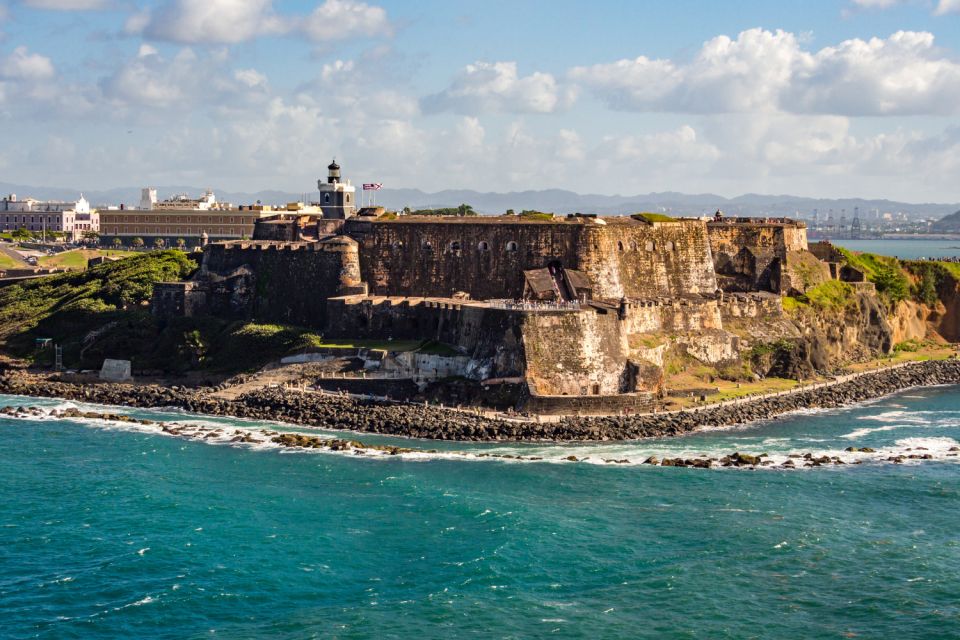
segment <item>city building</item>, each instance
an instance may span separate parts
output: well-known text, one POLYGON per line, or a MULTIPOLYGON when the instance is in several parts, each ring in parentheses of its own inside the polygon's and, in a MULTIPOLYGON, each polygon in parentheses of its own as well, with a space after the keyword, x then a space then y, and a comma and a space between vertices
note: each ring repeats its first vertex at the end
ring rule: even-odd
POLYGON ((65 239, 73 242, 82 240, 85 235, 99 232, 99 215, 96 209, 91 209, 89 203, 82 195, 75 201, 42 201, 31 198, 19 199, 16 194, 11 194, 0 200, 0 231, 11 232, 22 228, 34 233, 54 232, 58 234, 64 234, 65 239))
POLYGON ((194 199, 182 194, 162 201, 157 200, 156 189, 147 187, 142 190, 139 208, 118 207, 101 210, 101 243, 113 243, 118 238, 123 245, 132 245, 138 237, 146 246, 154 246, 159 239, 164 246, 198 246, 203 238, 214 240, 232 240, 252 237, 255 222, 260 218, 273 215, 278 211, 298 211, 305 209, 321 214, 319 209, 307 207, 301 203, 293 203, 279 210, 267 205, 235 206, 231 204, 218 202, 214 193, 208 189, 202 197, 194 199))

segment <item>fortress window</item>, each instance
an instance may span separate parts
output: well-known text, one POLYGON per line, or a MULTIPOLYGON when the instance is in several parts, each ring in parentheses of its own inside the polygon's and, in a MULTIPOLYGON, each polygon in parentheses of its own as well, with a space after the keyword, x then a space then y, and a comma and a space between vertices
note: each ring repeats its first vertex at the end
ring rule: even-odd
POLYGON ((508 252, 516 252, 518 249, 518 244, 514 241, 508 241, 505 246, 505 250, 508 252))
POLYGON ((668 241, 665 245, 665 251, 670 252, 674 250, 674 244, 672 241, 668 241))
POLYGON ((631 251, 637 251, 638 247, 638 245, 636 241, 632 241, 629 243, 629 247, 631 251))
POLYGON ((652 241, 647 241, 645 244, 645 250, 648 252, 653 252, 655 249, 655 243, 652 241))
POLYGON ((617 248, 619 252, 623 252, 624 250, 624 245, 622 241, 618 241, 617 244, 617 248))
POLYGON ((477 249, 482 252, 488 251, 489 249, 489 245, 487 241, 480 241, 477 246, 477 249))

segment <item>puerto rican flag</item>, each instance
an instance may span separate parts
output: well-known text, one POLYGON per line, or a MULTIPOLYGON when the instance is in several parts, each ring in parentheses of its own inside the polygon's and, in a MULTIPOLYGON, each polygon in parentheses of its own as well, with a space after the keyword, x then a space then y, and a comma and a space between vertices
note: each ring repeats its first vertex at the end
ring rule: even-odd
POLYGON ((363 190, 367 191, 368 190, 376 191, 382 188, 382 183, 363 183, 363 190))

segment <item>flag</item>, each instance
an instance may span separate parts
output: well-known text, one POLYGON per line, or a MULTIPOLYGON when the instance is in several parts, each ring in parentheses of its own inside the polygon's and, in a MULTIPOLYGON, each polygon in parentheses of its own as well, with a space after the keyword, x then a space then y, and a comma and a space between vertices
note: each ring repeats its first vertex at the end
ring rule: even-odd
POLYGON ((363 183, 363 190, 375 190, 373 191, 379 190, 383 187, 381 183, 363 183))

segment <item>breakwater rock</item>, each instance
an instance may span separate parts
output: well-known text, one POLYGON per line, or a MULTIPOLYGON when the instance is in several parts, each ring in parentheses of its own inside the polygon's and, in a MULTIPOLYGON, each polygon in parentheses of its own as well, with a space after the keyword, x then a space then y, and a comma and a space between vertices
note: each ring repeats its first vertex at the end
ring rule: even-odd
POLYGON ((262 389, 231 400, 211 398, 204 389, 104 383, 86 385, 62 382, 20 372, 8 372, 0 377, 0 393, 61 398, 100 404, 146 407, 176 407, 196 413, 278 421, 335 429, 440 440, 483 441, 609 441, 680 435, 703 427, 732 425, 770 419, 783 413, 804 409, 840 407, 886 395, 911 387, 960 383, 960 360, 922 362, 866 373, 851 379, 818 388, 747 399, 734 404, 707 406, 680 412, 610 417, 570 417, 551 423, 487 418, 476 414, 431 406, 403 404, 283 390, 279 388, 262 389))

